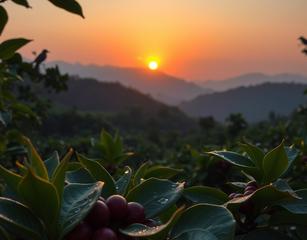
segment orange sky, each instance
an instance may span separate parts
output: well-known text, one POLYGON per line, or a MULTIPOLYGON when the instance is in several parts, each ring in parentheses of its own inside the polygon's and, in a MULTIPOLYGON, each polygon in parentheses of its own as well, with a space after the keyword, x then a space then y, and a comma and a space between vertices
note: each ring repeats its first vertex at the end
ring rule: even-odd
POLYGON ((85 19, 76 16, 57 9, 46 1, 38 0, 29 0, 33 8, 29 10, 9 3, 4 4, 9 9, 10 21, 2 38, 16 37, 20 36, 36 40, 22 51, 27 57, 34 58, 30 53, 34 50, 39 51, 43 48, 48 48, 51 52, 48 60, 64 60, 70 62, 93 63, 103 65, 134 66, 143 67, 148 56, 156 56, 160 58, 162 71, 192 80, 219 79, 244 73, 260 71, 267 73, 275 73, 288 72, 307 74, 307 57, 300 53, 300 48, 296 39, 301 35, 307 35, 307 0, 301 0, 156 0, 79 0, 84 9, 85 19))

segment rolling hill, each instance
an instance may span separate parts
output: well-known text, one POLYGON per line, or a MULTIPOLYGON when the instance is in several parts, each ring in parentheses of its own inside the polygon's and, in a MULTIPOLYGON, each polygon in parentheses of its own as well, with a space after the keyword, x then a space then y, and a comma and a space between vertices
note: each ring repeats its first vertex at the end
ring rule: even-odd
POLYGON ((252 86, 259 85, 265 83, 296 83, 307 84, 307 76, 304 76, 296 74, 287 74, 287 73, 275 75, 268 75, 261 73, 249 73, 251 74, 247 74, 236 77, 223 80, 207 81, 200 83, 201 86, 205 88, 209 88, 215 91, 223 91, 243 86, 252 86))
POLYGON ((211 90, 202 88, 194 83, 178 78, 171 76, 159 71, 153 72, 146 69, 132 68, 128 68, 109 66, 87 65, 65 63, 67 62, 56 61, 58 62, 52 62, 47 65, 51 66, 58 65, 62 72, 72 75, 76 75, 84 78, 88 77, 97 79, 98 81, 107 82, 118 82, 125 86, 133 88, 146 94, 150 94, 156 100, 172 105, 177 105, 183 101, 190 100, 201 94, 212 92, 211 90))
POLYGON ((263 120, 267 118, 269 113, 272 111, 280 115, 288 115, 297 107, 301 104, 307 102, 307 96, 303 95, 304 90, 307 86, 302 84, 280 83, 266 83, 261 85, 249 87, 241 87, 223 92, 216 93, 199 96, 191 101, 186 102, 180 105, 180 109, 189 115, 194 117, 207 116, 212 116, 220 121, 224 121, 227 116, 231 113, 242 113, 243 115, 248 121, 253 122, 263 120))

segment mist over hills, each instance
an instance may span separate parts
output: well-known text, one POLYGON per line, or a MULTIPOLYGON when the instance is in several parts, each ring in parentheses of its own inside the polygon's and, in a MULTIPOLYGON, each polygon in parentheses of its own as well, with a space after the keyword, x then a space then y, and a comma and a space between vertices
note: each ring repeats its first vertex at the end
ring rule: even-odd
POLYGON ((146 94, 150 94, 156 100, 172 105, 177 105, 183 101, 190 100, 201 94, 212 92, 211 90, 203 88, 192 82, 189 82, 183 79, 171 76, 158 71, 153 72, 146 69, 132 68, 128 68, 109 66, 87 65, 83 65, 78 63, 72 64, 60 61, 48 63, 47 65, 52 66, 57 64, 62 72, 80 76, 82 78, 86 78, 88 77, 97 79, 98 81, 107 82, 118 82, 125 86, 133 88, 146 94))
POLYGON ((215 91, 223 91, 243 86, 253 86, 265 83, 296 83, 307 84, 307 76, 302 76, 304 75, 286 73, 274 75, 269 75, 261 73, 248 73, 250 74, 246 74, 231 78, 230 78, 223 80, 214 80, 206 81, 199 83, 199 84, 205 88, 207 88, 211 89, 215 91))
POLYGON ((230 113, 241 113, 250 123, 267 119, 270 112, 274 112, 279 115, 288 115, 299 105, 307 102, 307 97, 303 95, 304 90, 307 86, 302 84, 280 83, 266 83, 261 85, 248 87, 241 87, 223 92, 216 93, 200 96, 191 101, 181 104, 179 108, 189 115, 194 117, 207 116, 211 116, 220 121, 224 121, 230 113))

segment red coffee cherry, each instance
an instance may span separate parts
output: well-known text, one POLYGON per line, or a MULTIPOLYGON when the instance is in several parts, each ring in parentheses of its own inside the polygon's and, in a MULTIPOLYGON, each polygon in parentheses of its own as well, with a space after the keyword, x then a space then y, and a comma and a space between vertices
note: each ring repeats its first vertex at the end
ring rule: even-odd
POLYGON ((95 231, 95 232, 92 238, 92 240, 118 240, 118 238, 116 234, 112 229, 108 228, 102 228, 95 231))
POLYGON ((139 223, 143 223, 145 219, 145 211, 144 207, 140 204, 136 202, 129 202, 128 205, 127 216, 126 220, 128 224, 139 223))
POLYGON ((107 226, 109 224, 110 216, 110 212, 108 206, 103 202, 99 200, 98 200, 86 218, 85 221, 89 223, 92 227, 96 229, 107 226))
POLYGON ((68 240, 91 240, 92 234, 93 236, 93 231, 89 225, 87 223, 83 222, 78 225, 67 235, 66 235, 65 239, 68 240))
POLYGON ((124 220, 127 214, 128 205, 126 200, 123 196, 119 195, 112 195, 114 196, 110 196, 106 201, 106 205, 108 206, 110 213, 111 219, 121 221, 119 220, 124 220))

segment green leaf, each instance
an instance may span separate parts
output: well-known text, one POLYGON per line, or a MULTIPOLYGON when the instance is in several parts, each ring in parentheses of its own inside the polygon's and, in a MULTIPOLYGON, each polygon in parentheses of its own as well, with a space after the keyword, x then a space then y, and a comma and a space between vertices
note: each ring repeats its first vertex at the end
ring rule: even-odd
POLYGON ((241 155, 237 153, 228 151, 212 151, 214 152, 209 152, 207 153, 216 157, 226 161, 236 166, 243 168, 255 168, 255 166, 253 162, 248 158, 241 155))
POLYGON ((95 181, 88 171, 86 169, 82 168, 74 171, 70 171, 66 172, 66 181, 69 183, 83 183, 85 184, 90 183, 94 183, 95 181))
POLYGON ((93 178, 97 181, 102 181, 106 184, 102 191, 102 196, 106 198, 112 195, 116 194, 116 187, 114 179, 112 177, 104 167, 97 161, 89 159, 84 156, 80 154, 77 154, 77 157, 80 162, 89 172, 93 178))
POLYGON ((131 182, 132 174, 132 170, 131 168, 127 166, 125 169, 123 176, 120 177, 116 183, 116 187, 117 193, 124 196, 127 192, 129 186, 131 182))
POLYGON ((135 238, 141 238, 150 237, 150 239, 166 239, 166 237, 169 231, 172 227, 178 220, 183 212, 183 208, 180 208, 174 213, 168 221, 164 224, 153 227, 149 227, 145 225, 141 224, 133 224, 124 229, 120 229, 120 232, 124 234, 125 235, 135 238))
POLYGON ((60 0, 49 0, 52 4, 69 12, 76 14, 84 18, 83 12, 81 7, 77 1, 73 0, 64 0, 66 1, 60 0))
POLYGON ((151 163, 150 162, 146 162, 144 163, 139 167, 134 176, 133 181, 133 185, 135 186, 141 183, 141 180, 145 178, 145 176, 146 172, 150 166, 151 163))
POLYGON ((57 151, 55 151, 49 158, 44 161, 46 162, 44 162, 48 172, 49 179, 51 179, 54 172, 57 167, 60 163, 60 161, 59 156, 57 151))
POLYGON ((269 221, 269 224, 272 226, 289 225, 293 226, 294 225, 307 227, 307 215, 305 214, 294 214, 288 211, 284 210, 285 211, 278 211, 274 213, 271 217, 269 221))
POLYGON ((37 175, 42 178, 47 180, 49 179, 48 174, 48 172, 44 163, 40 156, 34 147, 29 139, 25 137, 23 137, 23 142, 26 146, 28 151, 28 154, 30 162, 31 167, 32 167, 37 175))
POLYGON ((182 214, 180 218, 171 231, 171 235, 170 239, 191 240, 199 239, 206 240, 233 240, 235 231, 235 221, 231 213, 224 207, 215 205, 203 204, 199 204, 189 208, 182 214))
POLYGON ((297 199, 284 201, 278 204, 280 206, 292 213, 297 214, 307 214, 307 189, 303 189, 295 192, 301 199, 297 199))
POLYGON ((128 194, 126 198, 130 202, 132 201, 137 202, 143 205, 145 209, 145 213, 147 218, 151 218, 156 216, 170 207, 179 199, 182 193, 184 187, 184 183, 175 183, 168 180, 164 180, 153 178, 144 181, 139 185, 133 188, 128 194))
POLYGON ((7 40, 1 43, 0 46, 0 59, 5 60, 9 59, 10 58, 14 55, 16 51, 25 45, 32 41, 33 40, 29 40, 21 38, 16 38, 18 39, 13 39, 7 40))
POLYGON ((3 240, 12 240, 12 239, 9 234, 4 228, 0 226, 0 239, 3 240))
POLYGON ((194 187, 186 188, 183 193, 184 197, 194 203, 201 203, 214 204, 218 205, 223 204, 228 201, 228 197, 227 194, 216 188, 201 186, 192 186, 194 187))
POLYGON ((27 8, 30 8, 30 6, 27 0, 12 0, 13 2, 19 5, 21 5, 27 8))
POLYGON ((65 176, 66 170, 68 166, 68 163, 73 153, 73 151, 74 150, 70 149, 69 150, 62 160, 61 162, 56 169, 52 177, 52 182, 56 188, 60 201, 62 200, 62 196, 64 188, 65 180, 65 176))
POLYGON ((1 35, 8 21, 8 15, 4 7, 0 6, 0 35, 1 35))
POLYGON ((280 145, 266 154, 263 161, 264 181, 264 183, 269 183, 274 181, 277 179, 288 169, 289 163, 288 159, 287 154, 284 147, 283 141, 280 145))
POLYGON ((262 163, 265 155, 263 151, 259 148, 256 146, 246 142, 246 143, 240 145, 244 151, 248 154, 249 157, 253 162, 259 169, 262 169, 262 163))
POLYGON ((0 197, 0 225, 10 232, 12 232, 19 237, 31 239, 36 240, 46 240, 45 230, 39 219, 35 216, 29 208, 25 206, 18 202, 14 201, 10 199, 0 197))
POLYGON ((60 206, 59 196, 58 195, 55 186, 46 180, 35 175, 32 169, 28 169, 28 173, 26 175, 22 180, 19 185, 18 192, 19 194, 35 214, 41 218, 46 225, 48 229, 52 227, 56 222, 58 217, 60 206))
POLYGON ((169 179, 183 172, 183 170, 179 169, 169 168, 171 167, 158 166, 154 166, 150 168, 146 171, 146 173, 144 177, 147 179, 148 178, 152 178, 169 179))
POLYGON ((64 236, 83 220, 94 205, 98 199, 101 193, 102 188, 104 184, 103 182, 96 182, 98 183, 86 184, 70 184, 65 187, 63 197, 63 201, 61 209, 60 221, 61 229, 61 236, 64 236))
POLYGON ((7 169, 0 165, 0 176, 5 182, 13 191, 17 192, 18 190, 18 185, 22 179, 23 178, 19 175, 7 169))

